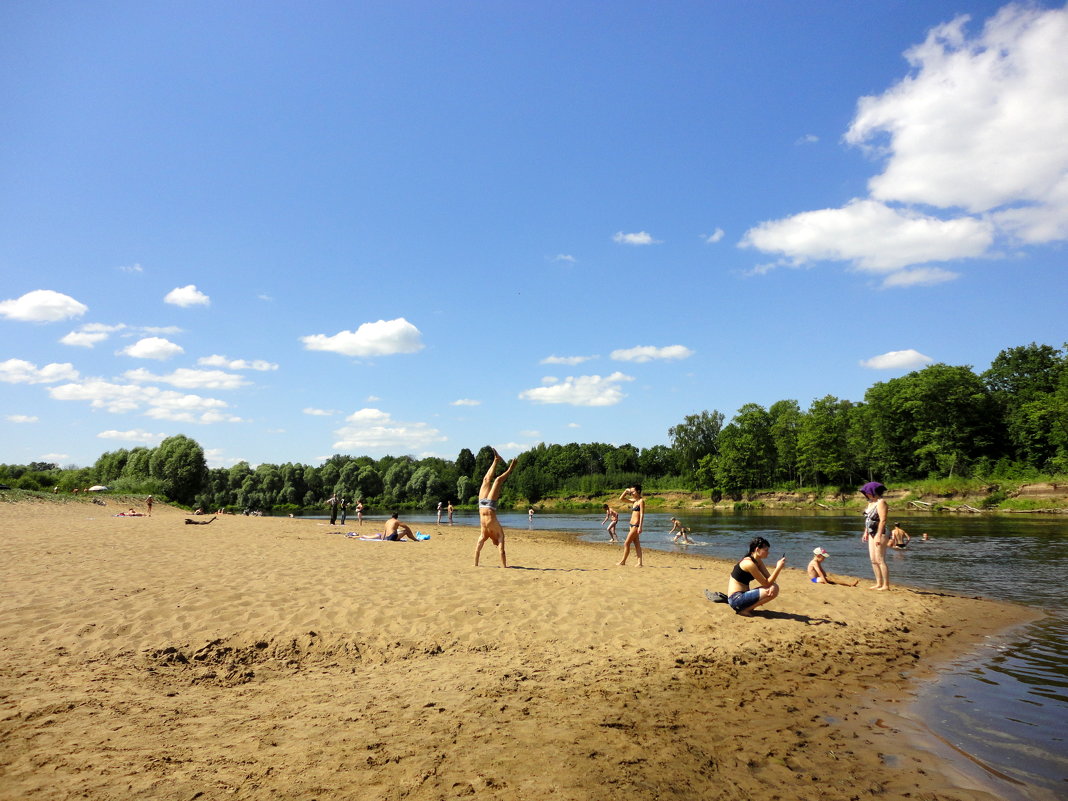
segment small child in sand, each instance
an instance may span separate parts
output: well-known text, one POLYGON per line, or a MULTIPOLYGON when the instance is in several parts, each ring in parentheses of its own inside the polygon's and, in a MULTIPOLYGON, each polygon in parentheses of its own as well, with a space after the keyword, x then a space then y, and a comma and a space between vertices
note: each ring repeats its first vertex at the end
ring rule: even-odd
POLYGON ((846 586, 857 586, 859 579, 850 584, 842 581, 833 581, 822 567, 822 562, 829 557, 829 552, 820 546, 813 549, 814 557, 807 566, 807 573, 812 583, 839 584, 846 586))

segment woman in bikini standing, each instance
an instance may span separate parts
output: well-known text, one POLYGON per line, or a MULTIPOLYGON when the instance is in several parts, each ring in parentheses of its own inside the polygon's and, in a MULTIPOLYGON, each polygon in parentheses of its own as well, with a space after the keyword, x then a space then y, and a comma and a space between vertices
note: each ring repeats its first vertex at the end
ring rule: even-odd
POLYGON ((885 556, 890 539, 886 532, 888 509, 887 503, 882 497, 886 490, 885 486, 878 482, 869 482, 859 489, 868 501, 864 514, 864 532, 861 540, 867 543, 876 583, 868 589, 879 590, 890 590, 887 564, 885 556))
POLYGON ((625 565, 629 556, 632 544, 636 554, 638 567, 643 567, 643 559, 640 538, 644 522, 645 506, 645 500, 642 496, 641 485, 636 485, 623 491, 619 500, 629 499, 632 504, 629 532, 624 543, 624 553, 619 565, 625 565))
POLYGON ((504 531, 497 517, 497 503, 500 497, 501 486, 514 469, 515 463, 514 458, 505 471, 498 476, 494 477, 497 465, 502 460, 494 448, 494 458, 486 473, 480 488, 478 502, 480 522, 480 538, 477 544, 474 557, 474 564, 478 567, 480 553, 486 541, 490 540, 498 547, 503 567, 507 568, 504 531))

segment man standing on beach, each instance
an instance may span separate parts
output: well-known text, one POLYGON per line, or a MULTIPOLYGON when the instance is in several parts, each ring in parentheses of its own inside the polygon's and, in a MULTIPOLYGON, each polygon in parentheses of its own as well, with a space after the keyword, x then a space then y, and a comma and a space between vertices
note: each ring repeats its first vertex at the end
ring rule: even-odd
POLYGON ((147 513, 149 517, 152 515, 153 501, 153 496, 149 495, 146 500, 147 513))
POLYGON ((331 512, 330 517, 330 525, 334 525, 336 524, 338 508, 338 499, 335 493, 330 497, 326 503, 330 508, 331 512))

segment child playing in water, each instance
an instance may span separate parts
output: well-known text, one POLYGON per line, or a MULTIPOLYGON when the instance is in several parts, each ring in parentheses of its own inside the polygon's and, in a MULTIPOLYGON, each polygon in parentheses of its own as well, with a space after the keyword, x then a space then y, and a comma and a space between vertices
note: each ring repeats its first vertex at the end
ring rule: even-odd
POLYGON ((814 557, 807 566, 807 573, 812 583, 838 584, 845 586, 856 586, 859 582, 859 578, 851 584, 843 582, 836 582, 831 579, 822 566, 822 562, 829 557, 829 553, 822 547, 816 547, 813 551, 814 557))

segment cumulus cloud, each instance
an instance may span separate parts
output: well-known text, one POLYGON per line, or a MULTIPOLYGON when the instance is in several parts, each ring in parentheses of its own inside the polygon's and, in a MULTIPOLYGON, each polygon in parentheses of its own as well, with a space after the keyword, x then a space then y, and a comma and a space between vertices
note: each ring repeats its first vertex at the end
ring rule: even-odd
POLYGON ((931 363, 933 359, 913 349, 892 351, 858 362, 861 366, 872 369, 884 370, 895 369, 910 369, 931 363))
POLYGON ((562 381, 553 377, 543 378, 543 386, 526 390, 519 394, 519 398, 541 404, 566 404, 578 406, 610 406, 619 403, 625 396, 619 386, 622 382, 633 381, 633 377, 617 372, 605 377, 599 375, 568 377, 562 381))
POLYGON ((193 306, 201 305, 205 306, 210 305, 210 297, 201 292, 195 285, 191 284, 184 287, 176 288, 170 291, 164 298, 164 302, 173 305, 185 308, 193 306))
POLYGON ((921 267, 911 269, 901 270, 887 276, 882 283, 883 288, 900 288, 916 286, 929 286, 954 280, 959 277, 959 273, 936 267, 921 267))
MULTIPOLYGON (((803 213, 787 219, 764 223, 747 233, 742 243, 783 256, 785 264, 802 264, 815 260, 847 260, 862 270, 893 274, 906 267, 991 255, 999 245, 1040 244, 1068 239, 1068 83, 1062 77, 1068 73, 1068 8, 1045 10, 1033 5, 1007 5, 974 34, 967 30, 969 18, 964 15, 931 30, 924 42, 905 52, 913 72, 881 95, 861 98, 844 141, 865 149, 883 162, 883 170, 868 181, 869 198, 854 200, 842 208, 803 213)), ((955 274, 929 272, 888 278, 886 286, 916 286, 953 278, 955 274)))
POLYGON ((660 244, 660 240, 655 240, 650 234, 644 231, 633 233, 626 233, 619 231, 613 237, 613 241, 620 244, 636 246, 640 246, 656 244, 660 244))
POLYGON ((167 435, 162 433, 155 434, 147 431, 136 429, 124 431, 114 430, 108 430, 100 432, 96 436, 103 439, 139 443, 147 445, 155 445, 160 443, 167 435))
POLYGON ((337 410, 327 410, 310 407, 303 408, 303 413, 310 416, 332 416, 341 413, 337 410))
POLYGON ((643 363, 654 360, 679 360, 687 358, 693 355, 694 351, 682 345, 673 345, 658 348, 653 346, 639 346, 628 349, 620 349, 612 351, 610 358, 617 361, 643 363))
POLYGON ((446 441, 446 437, 437 430, 421 422, 404 422, 394 421, 389 413, 374 408, 364 408, 346 418, 346 425, 335 431, 336 440, 332 447, 337 450, 363 450, 380 452, 388 450, 413 451, 424 449, 434 443, 446 441))
POLYGON ((720 228, 716 228, 712 234, 708 235, 702 235, 706 243, 711 244, 717 243, 723 239, 726 233, 720 228))
POLYGON ((88 310, 88 306, 67 295, 51 290, 33 290, 16 299, 0 300, 0 316, 19 321, 36 322, 52 322, 83 316, 88 310))
POLYGON ((332 336, 319 334, 300 337, 307 350, 328 351, 348 356, 369 357, 418 352, 424 348, 421 338, 421 332, 403 317, 388 321, 383 320, 361 324, 355 332, 347 330, 342 331, 332 336))
POLYGON ((59 343, 71 346, 91 348, 96 344, 107 339, 111 333, 122 330, 126 328, 125 324, 109 325, 94 323, 82 325, 79 329, 70 332, 60 339, 59 343))
POLYGON ((574 366, 598 357, 595 356, 560 356, 552 355, 541 360, 539 364, 554 364, 574 366))
POLYGON ((76 380, 79 374, 70 363, 51 363, 39 368, 33 363, 23 360, 12 358, 0 363, 0 381, 11 383, 37 384, 76 380))
POLYGON ((450 405, 457 406, 477 406, 481 405, 481 401, 477 400, 469 399, 457 399, 459 400, 452 401, 450 405))
POLYGON ((123 377, 131 381, 139 383, 163 383, 185 389, 236 389, 247 385, 251 383, 238 375, 218 370, 199 370, 187 368, 179 368, 167 375, 156 375, 143 368, 139 368, 125 372, 123 377))
POLYGON ((6 419, 10 422, 18 424, 29 424, 38 422, 39 418, 35 416, 16 414, 6 415, 6 419))
POLYGON ((52 399, 88 402, 92 407, 115 413, 124 413, 142 411, 146 416, 156 419, 193 423, 242 422, 241 418, 227 412, 228 404, 223 400, 135 384, 119 384, 96 378, 50 387, 48 391, 52 399))
POLYGON ((859 269, 879 273, 890 273, 915 264, 984 255, 994 239, 994 227, 989 221, 966 217, 945 220, 909 209, 895 208, 878 201, 857 199, 841 208, 805 212, 785 219, 763 223, 745 233, 741 245, 783 255, 790 266, 801 266, 813 261, 828 260, 852 261, 859 269))
POLYGON ((183 353, 184 349, 180 346, 164 338, 158 337, 147 337, 139 340, 135 343, 120 351, 120 353, 136 358, 161 360, 161 361, 169 359, 176 355, 183 353))
POLYGON ((204 366, 222 367, 226 369, 239 370, 272 371, 278 369, 278 364, 269 362, 264 360, 257 360, 231 359, 222 355, 213 355, 199 358, 197 363, 204 366))

